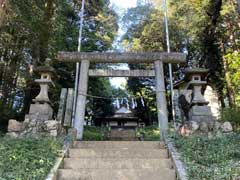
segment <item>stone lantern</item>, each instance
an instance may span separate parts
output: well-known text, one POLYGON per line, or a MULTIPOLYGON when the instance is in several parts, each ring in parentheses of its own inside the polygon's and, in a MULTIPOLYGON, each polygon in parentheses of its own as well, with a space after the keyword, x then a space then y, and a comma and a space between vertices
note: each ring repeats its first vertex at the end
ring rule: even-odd
POLYGON ((207 85, 207 81, 206 83, 205 79, 208 72, 208 70, 207 69, 199 68, 193 68, 189 69, 186 69, 185 74, 186 72, 186 78, 189 82, 188 84, 189 86, 187 87, 192 89, 192 97, 191 106, 192 106, 189 112, 189 120, 192 121, 202 122, 203 121, 207 122, 212 120, 212 116, 211 109, 209 106, 207 106, 209 102, 205 100, 204 96, 203 95, 203 88, 207 85))
POLYGON ((36 98, 34 99, 33 100, 34 104, 31 104, 30 108, 29 115, 31 119, 35 117, 36 119, 44 121, 49 120, 51 120, 53 115, 53 110, 51 106, 51 103, 49 99, 48 93, 50 85, 53 85, 52 79, 51 79, 54 73, 54 69, 49 66, 41 66, 35 69, 35 71, 36 73, 40 74, 40 79, 37 79, 34 81, 40 85, 40 92, 36 98))

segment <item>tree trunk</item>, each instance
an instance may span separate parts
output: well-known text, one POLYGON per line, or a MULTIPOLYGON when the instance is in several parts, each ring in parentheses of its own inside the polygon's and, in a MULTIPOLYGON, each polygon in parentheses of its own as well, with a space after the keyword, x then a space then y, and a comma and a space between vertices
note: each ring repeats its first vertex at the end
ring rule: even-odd
POLYGON ((0 0, 0 8, 3 8, 4 6, 5 0, 0 0))
MULTIPOLYGON (((232 84, 230 75, 227 61, 224 57, 224 55, 223 58, 223 68, 225 76, 226 83, 227 95, 229 102, 230 107, 232 107, 235 103, 235 94, 233 89, 233 85, 232 84)), ((226 51, 224 47, 224 42, 221 42, 221 50, 223 55, 225 54, 226 54, 226 51)))
MULTIPOLYGON (((218 38, 216 30, 217 28, 221 10, 222 6, 222 0, 210 0, 208 7, 206 9, 206 18, 207 20, 205 29, 202 34, 202 39, 201 39, 203 55, 200 65, 204 66, 209 69, 209 81, 217 91, 221 102, 224 102, 223 90, 224 88, 224 82, 222 78, 223 77, 222 56, 218 46, 218 38)), ((224 106, 224 104, 221 105, 224 106)))
POLYGON ((237 0, 237 7, 238 13, 240 16, 240 0, 237 0))
POLYGON ((56 0, 46 0, 45 2, 45 6, 43 22, 42 28, 40 36, 40 44, 39 42, 40 48, 40 65, 44 63, 46 59, 49 55, 48 52, 49 46, 49 42, 51 34, 52 26, 52 20, 54 13, 54 1, 56 0))
POLYGON ((0 0, 0 27, 2 25, 4 20, 5 14, 5 2, 6 4, 5 0, 0 0))

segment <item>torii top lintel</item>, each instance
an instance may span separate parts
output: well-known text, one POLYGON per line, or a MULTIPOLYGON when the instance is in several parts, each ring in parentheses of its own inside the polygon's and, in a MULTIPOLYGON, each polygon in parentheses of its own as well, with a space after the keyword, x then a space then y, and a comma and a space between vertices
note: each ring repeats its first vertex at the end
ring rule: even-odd
POLYGON ((154 63, 154 61, 161 61, 165 63, 185 63, 186 61, 186 54, 173 52, 174 53, 157 52, 137 53, 131 53, 101 52, 59 52, 58 55, 58 60, 64 62, 79 62, 83 60, 87 60, 91 62, 100 63, 154 63))

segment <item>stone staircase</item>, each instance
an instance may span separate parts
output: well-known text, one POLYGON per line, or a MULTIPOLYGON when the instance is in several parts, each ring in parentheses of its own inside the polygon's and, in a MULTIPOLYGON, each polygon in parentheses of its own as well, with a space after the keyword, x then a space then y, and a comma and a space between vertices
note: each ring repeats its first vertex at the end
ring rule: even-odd
POLYGON ((137 140, 136 138, 136 134, 134 129, 127 129, 121 128, 117 128, 115 129, 111 129, 110 135, 109 139, 112 141, 133 141, 137 140))
POLYGON ((64 160, 62 168, 58 170, 58 180, 176 180, 176 176, 175 171, 172 167, 172 163, 168 156, 167 150, 164 147, 164 145, 158 142, 129 141, 102 141, 98 142, 92 141, 87 142, 83 141, 75 141, 73 148, 69 150, 69 156, 64 160))

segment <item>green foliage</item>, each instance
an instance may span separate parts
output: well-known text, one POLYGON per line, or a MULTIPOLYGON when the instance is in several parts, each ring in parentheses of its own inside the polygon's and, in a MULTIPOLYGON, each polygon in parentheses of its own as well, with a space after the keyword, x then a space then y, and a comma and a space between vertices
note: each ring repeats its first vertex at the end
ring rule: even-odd
MULTIPOLYGON (((93 98, 89 97, 89 103, 87 104, 87 108, 94 112, 93 113, 92 115, 95 117, 103 116, 104 117, 108 115, 113 115, 114 113, 114 108, 112 104, 112 100, 110 99, 103 99, 93 98)), ((89 81, 90 87, 89 85, 88 92, 88 93, 95 96, 106 97, 111 97, 112 95, 113 88, 110 83, 109 78, 90 78, 89 81)))
POLYGON ((141 78, 135 79, 137 78, 129 78, 128 81, 127 85, 128 91, 136 97, 143 97, 145 106, 142 105, 141 98, 137 98, 136 101, 138 105, 133 111, 135 111, 133 112, 147 124, 145 125, 152 125, 153 121, 157 119, 156 106, 156 96, 152 88, 153 84, 153 79, 151 78, 141 78))
POLYGON ((224 108, 221 113, 221 120, 222 122, 226 122, 228 121, 232 123, 230 124, 233 124, 236 128, 240 127, 240 107, 235 106, 237 107, 232 107, 224 108))
POLYGON ((83 140, 88 141, 99 141, 106 140, 107 138, 107 130, 106 128, 98 127, 88 126, 86 126, 84 127, 83 140))
POLYGON ((226 59, 228 66, 229 79, 231 83, 233 91, 235 97, 235 101, 236 105, 240 105, 240 85, 239 87, 240 81, 240 53, 238 52, 232 52, 234 53, 229 53, 224 56, 225 60, 226 59))
POLYGON ((159 141, 160 135, 160 131, 158 127, 154 126, 150 126, 146 127, 137 129, 137 137, 139 137, 143 136, 144 140, 147 141, 159 141))
MULTIPOLYGON (((198 65, 209 69, 208 83, 217 91, 222 104, 224 105, 223 99, 227 96, 229 99, 231 105, 239 103, 240 96, 239 95, 239 52, 240 48, 239 43, 239 23, 240 15, 237 11, 237 2, 232 0, 228 1, 217 0, 169 0, 168 4, 169 30, 171 51, 175 52, 187 52, 187 61, 190 66, 193 62, 198 62, 198 65), (231 96, 232 96, 235 101, 231 101, 231 96), (227 78, 227 74, 231 74, 229 78, 227 78)), ((165 36, 163 8, 162 7, 163 1, 159 0, 152 0, 153 6, 144 8, 148 10, 146 14, 142 5, 135 8, 129 9, 125 17, 128 30, 123 41, 123 43, 128 51, 135 51, 139 52, 148 51, 152 52, 159 51, 166 51, 166 41, 165 36), (139 16, 138 15, 141 8, 143 13, 139 16)), ((183 78, 182 70, 182 66, 173 66, 174 81, 177 81, 183 78)), ((167 88, 169 80, 168 69, 165 69, 167 88)), ((139 83, 144 85, 144 81, 139 83)))
POLYGON ((221 137, 217 137, 211 138, 198 136, 196 137, 191 137, 185 138, 177 136, 174 137, 174 141, 176 146, 181 154, 181 158, 184 162, 186 166, 189 179, 200 180, 228 180, 235 179, 239 176, 240 172, 240 134, 230 134, 226 135, 222 135, 221 137))
MULTIPOLYGON (((129 9, 124 18, 126 25, 125 25, 128 29, 128 30, 123 39, 123 43, 128 51, 141 52, 159 52, 166 51, 166 41, 164 23, 164 16, 162 10, 156 7, 160 7, 159 3, 157 6, 146 4, 129 9), (141 14, 139 17, 139 13, 141 14)), ((145 121, 147 125, 152 124, 153 121, 157 119, 156 112, 156 96, 154 92, 155 81, 151 78, 128 78, 128 90, 135 96, 140 96, 144 97, 145 107, 138 106, 136 109, 137 114, 145 121)), ((175 14, 171 11, 169 18, 169 26, 171 46, 172 51, 178 52, 183 50, 186 45, 184 42, 187 41, 186 30, 182 24, 178 22, 179 18, 174 18, 175 14)), ((153 69, 153 66, 146 64, 142 64, 138 65, 129 65, 130 69, 153 69)), ((168 69, 164 65, 165 71, 166 86, 169 88, 168 79, 169 81, 168 69)), ((179 68, 173 66, 175 77, 178 80, 179 72, 179 68)), ((175 0, 170 9, 177 7, 175 0)), ((184 2, 180 1, 179 5, 184 2)))
POLYGON ((58 151, 61 149, 61 145, 60 141, 50 138, 45 137, 43 138, 37 138, 33 139, 31 138, 17 139, 13 139, 5 137, 6 138, 0 138, 0 180, 37 180, 44 179, 54 164, 55 160, 58 155, 58 151))

